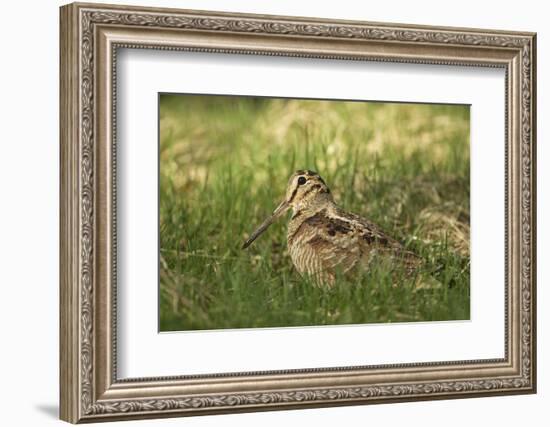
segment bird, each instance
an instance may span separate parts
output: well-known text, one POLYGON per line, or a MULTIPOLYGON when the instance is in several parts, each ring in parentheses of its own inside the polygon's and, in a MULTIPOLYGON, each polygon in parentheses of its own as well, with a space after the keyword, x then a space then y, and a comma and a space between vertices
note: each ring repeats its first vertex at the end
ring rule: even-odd
POLYGON ((273 212, 249 237, 242 245, 242 249, 246 249, 277 220, 291 209, 292 213, 287 229, 287 244, 289 253, 294 266, 299 273, 313 279, 313 283, 319 286, 332 287, 339 273, 347 276, 358 271, 367 271, 376 263, 382 263, 395 271, 399 270, 412 277, 424 261, 420 257, 383 231, 378 225, 356 214, 346 211, 337 205, 329 188, 323 179, 317 172, 310 170, 296 170, 289 179, 285 195, 282 201, 273 212))

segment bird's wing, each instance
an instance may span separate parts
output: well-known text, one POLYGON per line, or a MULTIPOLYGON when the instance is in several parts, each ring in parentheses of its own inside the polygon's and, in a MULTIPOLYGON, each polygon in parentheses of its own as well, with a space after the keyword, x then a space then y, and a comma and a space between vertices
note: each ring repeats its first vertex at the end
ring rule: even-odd
POLYGON ((379 227, 363 218, 356 215, 341 211, 334 211, 333 214, 320 213, 309 218, 302 224, 305 243, 311 248, 310 252, 315 261, 311 265, 316 265, 319 270, 333 276, 337 270, 344 273, 363 264, 365 268, 376 257, 382 258, 391 262, 396 261, 408 271, 412 272, 420 263, 420 258, 413 253, 405 249, 400 243, 383 232, 379 227))
POLYGON ((362 238, 361 242, 365 248, 365 252, 371 252, 371 255, 380 255, 386 258, 397 261, 404 267, 406 271, 410 273, 422 263, 422 259, 410 250, 406 249, 404 245, 384 232, 380 227, 364 218, 352 213, 347 213, 347 215, 356 226, 357 232, 362 238))

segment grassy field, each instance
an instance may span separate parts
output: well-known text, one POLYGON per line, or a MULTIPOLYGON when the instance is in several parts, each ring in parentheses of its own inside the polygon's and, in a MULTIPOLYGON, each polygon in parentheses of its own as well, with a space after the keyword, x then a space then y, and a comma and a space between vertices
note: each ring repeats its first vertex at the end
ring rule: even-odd
POLYGON ((209 96, 160 95, 160 331, 205 329, 266 327, 468 319, 470 315, 469 256, 470 169, 469 148, 469 107, 458 106, 294 100, 209 96), (388 272, 374 271, 352 281, 340 280, 333 289, 317 289, 294 270, 286 246, 286 219, 275 224, 247 250, 241 250, 241 244, 282 199, 289 176, 297 169, 313 169, 320 173, 330 187, 338 204, 345 209, 369 218, 427 260, 441 286, 418 287, 408 281, 393 287, 388 272))

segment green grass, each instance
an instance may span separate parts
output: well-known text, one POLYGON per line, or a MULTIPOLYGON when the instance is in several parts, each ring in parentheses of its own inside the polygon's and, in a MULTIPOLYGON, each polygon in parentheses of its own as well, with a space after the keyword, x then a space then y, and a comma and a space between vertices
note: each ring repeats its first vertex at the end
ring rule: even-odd
POLYGON ((293 100, 181 95, 162 95, 160 105, 160 325, 162 331, 201 329, 239 328, 468 319, 470 315, 469 256, 469 163, 469 107, 462 106, 293 100), (289 176, 295 169, 312 169, 319 172, 330 187, 338 204, 346 209, 369 218, 427 260, 441 286, 420 288, 405 280, 395 287, 387 270, 375 269, 354 280, 341 279, 332 289, 318 289, 294 270, 286 246, 286 219, 274 225, 246 250, 240 248, 248 234, 281 202, 289 176))

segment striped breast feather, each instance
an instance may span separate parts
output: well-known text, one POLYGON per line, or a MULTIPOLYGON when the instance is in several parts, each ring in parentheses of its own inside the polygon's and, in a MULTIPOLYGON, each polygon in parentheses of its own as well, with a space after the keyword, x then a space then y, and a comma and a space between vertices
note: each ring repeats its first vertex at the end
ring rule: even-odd
POLYGON ((316 273, 320 270, 331 275, 338 269, 345 273, 353 268, 362 261, 363 251, 359 235, 353 232, 352 226, 346 222, 331 218, 325 209, 303 220, 303 221, 293 234, 289 236, 289 245, 292 258, 298 270, 309 274, 316 273))

